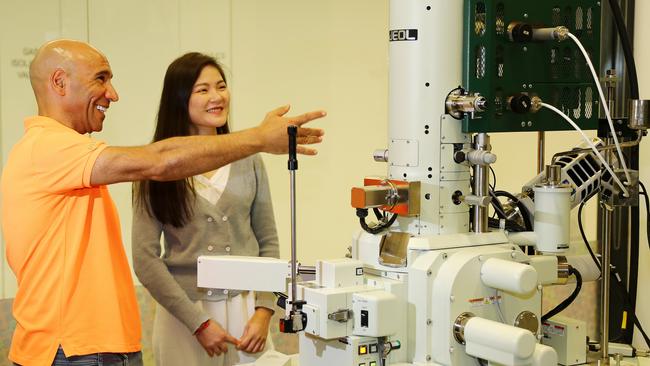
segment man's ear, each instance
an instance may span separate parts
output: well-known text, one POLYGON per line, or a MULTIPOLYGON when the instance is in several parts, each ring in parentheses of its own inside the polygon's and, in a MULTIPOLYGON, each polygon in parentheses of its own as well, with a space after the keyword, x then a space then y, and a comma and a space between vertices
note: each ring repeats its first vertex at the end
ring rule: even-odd
POLYGON ((50 87, 54 90, 56 94, 63 96, 66 94, 67 79, 67 75, 64 69, 57 68, 51 75, 50 80, 50 87))

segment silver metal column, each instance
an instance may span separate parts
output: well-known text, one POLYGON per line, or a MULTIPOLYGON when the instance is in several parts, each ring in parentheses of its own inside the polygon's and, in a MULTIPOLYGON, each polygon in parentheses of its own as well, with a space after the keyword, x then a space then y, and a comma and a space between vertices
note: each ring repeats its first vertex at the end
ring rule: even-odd
POLYGON ((292 306, 297 298, 297 281, 296 277, 297 273, 297 253, 296 230, 296 174, 295 170, 290 170, 290 195, 291 217, 291 286, 292 292, 291 294, 292 306))
POLYGON ((538 147, 537 154, 538 152, 537 167, 537 173, 541 173, 544 172, 545 166, 545 132, 543 131, 538 131, 538 147))
MULTIPOLYGON (((489 165, 481 165, 477 164, 473 166, 473 194, 478 197, 482 197, 489 196, 489 165)), ((488 208, 477 204, 473 206, 473 231, 477 233, 486 232, 489 230, 488 225, 488 208)), ((480 150, 491 151, 490 138, 488 134, 484 133, 479 133, 474 136, 474 150, 480 150)))
POLYGON ((603 227, 602 246, 601 259, 601 301, 600 324, 600 345, 601 349, 600 364, 609 365, 609 360, 608 344, 609 336, 609 307, 610 285, 610 258, 612 231, 612 212, 601 203, 604 224, 603 227))

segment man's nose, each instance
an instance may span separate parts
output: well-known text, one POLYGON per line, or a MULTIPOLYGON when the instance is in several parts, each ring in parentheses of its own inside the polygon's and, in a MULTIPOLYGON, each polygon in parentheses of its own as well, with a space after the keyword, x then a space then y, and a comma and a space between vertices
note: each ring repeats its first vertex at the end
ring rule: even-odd
POLYGON ((106 97, 113 102, 117 102, 119 100, 119 96, 116 90, 113 86, 113 85, 109 83, 108 87, 107 85, 106 97))

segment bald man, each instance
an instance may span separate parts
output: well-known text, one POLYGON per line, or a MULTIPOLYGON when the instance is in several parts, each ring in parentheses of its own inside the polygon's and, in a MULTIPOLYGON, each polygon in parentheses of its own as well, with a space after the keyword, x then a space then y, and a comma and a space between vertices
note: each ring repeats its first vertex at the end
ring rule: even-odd
MULTIPOLYGON (((286 131, 288 124, 301 125, 325 115, 322 110, 287 118, 288 105, 269 112, 258 127, 226 135, 177 137, 138 147, 114 147, 85 135, 101 129, 111 103, 118 101, 118 94, 112 84, 113 75, 107 58, 99 51, 86 43, 69 40, 56 40, 40 47, 30 67, 30 79, 38 106, 38 115, 26 118, 24 135, 11 150, 2 177, 2 223, 8 263, 17 277, 18 288, 13 305, 13 314, 17 323, 8 357, 15 363, 26 366, 67 365, 67 360, 86 361, 83 365, 122 365, 126 359, 129 365, 141 365, 140 320, 130 271, 121 240, 119 219, 106 185, 121 182, 144 180, 176 180, 203 173, 259 152, 285 153, 288 145, 286 131)), ((299 127, 298 153, 313 155, 317 152, 306 145, 322 141, 323 130, 299 127)))

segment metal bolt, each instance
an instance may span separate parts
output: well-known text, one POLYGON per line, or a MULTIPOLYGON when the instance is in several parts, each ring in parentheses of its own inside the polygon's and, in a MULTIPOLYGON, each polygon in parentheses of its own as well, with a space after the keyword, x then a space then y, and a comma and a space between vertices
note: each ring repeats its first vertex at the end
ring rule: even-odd
POLYGON ((452 294, 450 297, 450 302, 454 302, 455 298, 454 294, 453 296, 452 294))
POLYGON ((445 261, 448 257, 447 253, 442 253, 442 257, 445 261))
POLYGON ((484 258, 481 254, 478 258, 479 262, 483 261, 484 259, 484 258))
POLYGON ((524 52, 527 52, 527 47, 524 46, 522 49, 524 52))
POLYGON ((523 89, 526 89, 528 87, 526 86, 528 85, 524 84, 522 85, 523 89))
POLYGON ((430 361, 431 360, 431 356, 429 355, 427 355, 426 358, 427 361, 430 361))
POLYGON ((432 271, 430 270, 427 271, 427 276, 431 276, 432 275, 432 271))
POLYGON ((528 121, 527 124, 528 127, 531 127, 532 125, 532 121, 528 121))
POLYGON ((512 259, 516 258, 516 253, 514 252, 511 253, 511 258, 514 258, 512 259))
POLYGON ((531 84, 529 84, 528 87, 530 89, 532 89, 533 85, 531 84))
MULTIPOLYGON (((526 123, 522 121, 521 123, 521 127, 525 127, 526 125, 526 123)), ((391 164, 392 166, 392 163, 391 164)))
POLYGON ((528 14, 526 13, 524 13, 523 17, 526 18, 528 18, 528 14))
POLYGON ((431 319, 427 319, 426 323, 427 325, 431 325, 432 324, 432 320, 431 319))

